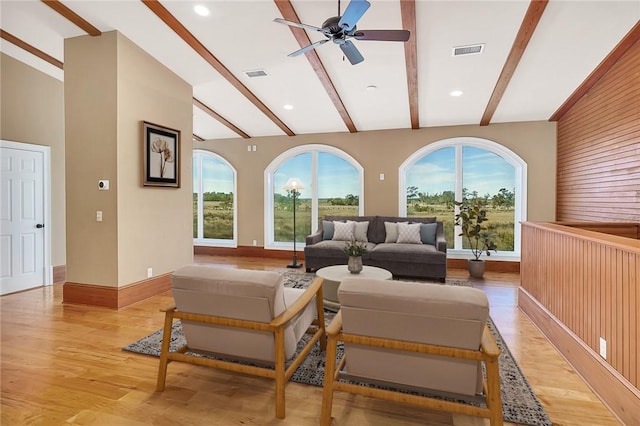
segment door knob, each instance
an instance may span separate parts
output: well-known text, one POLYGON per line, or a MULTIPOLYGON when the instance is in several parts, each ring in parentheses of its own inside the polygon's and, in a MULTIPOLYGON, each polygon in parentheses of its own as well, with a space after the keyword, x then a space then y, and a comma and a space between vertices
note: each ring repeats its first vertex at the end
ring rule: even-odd
POLYGON ((43 224, 38 224, 37 223, 36 228, 41 229, 39 228, 44 228, 45 225, 43 224))

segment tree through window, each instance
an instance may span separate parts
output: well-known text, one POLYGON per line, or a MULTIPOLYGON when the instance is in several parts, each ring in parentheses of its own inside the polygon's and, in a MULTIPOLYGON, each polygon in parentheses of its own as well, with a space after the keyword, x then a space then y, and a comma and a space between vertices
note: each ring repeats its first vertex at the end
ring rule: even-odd
POLYGON ((485 205, 488 212, 490 230, 496 234, 495 240, 500 254, 519 254, 520 244, 520 232, 519 221, 525 220, 526 186, 526 165, 522 159, 508 149, 494 142, 477 138, 454 138, 431 144, 413 154, 400 168, 401 190, 401 213, 411 217, 435 216, 444 223, 445 233, 449 250, 468 250, 468 243, 457 236, 458 232, 454 228, 455 200, 479 201, 485 205))
POLYGON ((354 159, 344 152, 333 147, 322 145, 307 145, 294 148, 280 155, 270 164, 265 173, 265 213, 267 217, 265 224, 265 248, 287 248, 293 244, 293 204, 290 192, 282 188, 290 177, 297 177, 304 186, 296 200, 296 243, 305 243, 305 237, 317 228, 318 220, 328 215, 360 215, 363 211, 363 169, 354 159))

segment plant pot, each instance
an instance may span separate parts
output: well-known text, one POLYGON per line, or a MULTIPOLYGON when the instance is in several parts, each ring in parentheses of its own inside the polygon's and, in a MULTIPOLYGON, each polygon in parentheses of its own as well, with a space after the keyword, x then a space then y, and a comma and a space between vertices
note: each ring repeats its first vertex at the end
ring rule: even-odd
POLYGON ((347 268, 351 274, 358 274, 362 271, 363 267, 362 261, 362 257, 358 256, 350 256, 348 262, 347 268))
POLYGON ((471 276, 471 277, 478 278, 482 278, 485 270, 485 261, 483 260, 477 260, 473 259, 468 261, 468 269, 471 276))

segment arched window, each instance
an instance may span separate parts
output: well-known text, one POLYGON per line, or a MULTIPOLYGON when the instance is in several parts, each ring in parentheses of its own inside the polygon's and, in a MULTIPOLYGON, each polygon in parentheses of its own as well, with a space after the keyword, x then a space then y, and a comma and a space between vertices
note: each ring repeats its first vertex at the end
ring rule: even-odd
POLYGON ((527 170, 526 163, 517 155, 503 146, 488 140, 470 137, 461 137, 440 141, 429 145, 417 151, 400 166, 400 215, 413 216, 435 216, 444 222, 445 231, 450 257, 468 257, 467 243, 458 236, 459 230, 454 229, 455 206, 454 201, 479 199, 487 204, 490 230, 496 234, 495 240, 498 247, 498 255, 492 254, 492 258, 511 258, 520 256, 520 221, 526 220, 526 184, 527 170))
POLYGON ((317 229, 318 220, 327 215, 362 215, 364 203, 363 198, 363 168, 355 159, 337 148, 315 144, 296 147, 283 153, 272 161, 265 171, 265 248, 278 249, 288 249, 293 247, 293 206, 291 193, 283 188, 290 177, 297 177, 304 186, 296 200, 296 243, 304 243, 299 246, 304 247, 305 237, 317 229))
POLYGON ((224 159, 218 155, 204 150, 193 150, 193 231, 194 245, 222 246, 237 247, 236 204, 236 170, 224 159))

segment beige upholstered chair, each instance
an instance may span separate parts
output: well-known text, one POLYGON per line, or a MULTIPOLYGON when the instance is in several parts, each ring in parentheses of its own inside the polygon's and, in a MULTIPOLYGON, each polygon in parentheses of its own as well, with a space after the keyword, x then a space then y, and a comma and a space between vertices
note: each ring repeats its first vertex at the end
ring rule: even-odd
POLYGON ((502 411, 498 365, 499 350, 493 337, 486 324, 489 310, 487 297, 482 291, 469 287, 356 278, 350 278, 343 281, 338 292, 341 308, 327 329, 328 341, 321 419, 321 425, 331 425, 333 391, 338 390, 437 409, 490 418, 491 425, 502 425, 502 411), (484 400, 486 407, 388 390, 339 381, 340 376, 353 381, 412 391, 427 390, 431 393, 484 400), (344 342, 344 355, 336 369, 336 354, 338 341, 344 342), (486 367, 486 380, 482 379, 482 362, 486 367))
POLYGON ((276 418, 285 418, 285 384, 318 340, 323 350, 326 346, 321 278, 317 279, 305 290, 283 287, 282 276, 278 272, 225 269, 199 265, 191 265, 176 270, 172 275, 172 287, 175 305, 165 309, 166 313, 157 385, 157 391, 164 391, 168 362, 179 361, 275 379, 276 397, 276 418), (174 353, 169 351, 170 336, 174 319, 180 319, 187 344, 174 353), (287 368, 285 361, 294 356, 298 342, 306 333, 313 334, 304 348, 287 368), (186 351, 218 355, 221 359, 203 358, 187 354, 186 351), (233 362, 238 360, 249 361, 252 365, 233 362))

